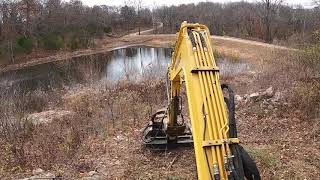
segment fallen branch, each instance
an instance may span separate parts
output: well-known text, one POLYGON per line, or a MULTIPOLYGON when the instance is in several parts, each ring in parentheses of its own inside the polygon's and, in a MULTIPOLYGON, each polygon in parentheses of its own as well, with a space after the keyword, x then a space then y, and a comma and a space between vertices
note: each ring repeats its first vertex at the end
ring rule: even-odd
POLYGON ((171 171, 170 170, 172 166, 175 162, 177 158, 179 155, 180 154, 176 155, 170 163, 168 167, 167 166, 167 171, 171 171))

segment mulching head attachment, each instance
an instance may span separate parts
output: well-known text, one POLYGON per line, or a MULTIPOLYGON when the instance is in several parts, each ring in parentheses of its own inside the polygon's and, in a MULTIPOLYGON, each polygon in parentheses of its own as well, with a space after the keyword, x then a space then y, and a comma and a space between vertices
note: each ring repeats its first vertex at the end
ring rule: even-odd
POLYGON ((173 146, 177 144, 181 144, 192 145, 193 143, 191 131, 190 126, 186 125, 184 122, 179 125, 174 126, 172 127, 168 127, 167 109, 161 109, 154 113, 151 117, 149 123, 143 131, 143 139, 144 143, 147 147, 158 148, 164 148, 168 146, 173 146))

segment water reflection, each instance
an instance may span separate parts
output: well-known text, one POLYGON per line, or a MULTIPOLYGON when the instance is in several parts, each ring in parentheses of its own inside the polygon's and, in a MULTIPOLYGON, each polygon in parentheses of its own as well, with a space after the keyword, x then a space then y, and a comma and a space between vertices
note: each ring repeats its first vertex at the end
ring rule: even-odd
POLYGON ((75 84, 90 82, 105 76, 105 66, 110 58, 110 55, 106 54, 98 54, 100 55, 95 55, 79 57, 69 60, 54 62, 38 65, 15 71, 3 73, 0 77, 0 90, 20 90, 24 91, 35 90, 39 88, 46 90, 54 88, 60 88, 64 86, 71 86, 75 84))
MULTIPOLYGON (((139 47, 131 47, 129 48, 118 49, 105 54, 98 54, 79 57, 63 61, 56 62, 52 62, 23 69, 11 72, 4 73, 0 75, 0 90, 4 89, 9 90, 22 89, 27 91, 41 88, 43 89, 60 88, 64 86, 70 86, 103 80, 112 81, 127 80, 136 82, 146 78, 151 78, 164 77, 167 70, 167 66, 171 59, 171 49, 165 48, 139 47)), ((240 61, 230 61, 227 59, 217 59, 217 63, 221 71, 220 72, 222 76, 227 75, 234 75, 243 73, 248 71, 249 67, 247 63, 240 61)))
POLYGON ((120 49, 113 51, 112 56, 106 67, 107 69, 106 78, 113 81, 117 81, 123 79, 134 81, 138 81, 147 76, 151 77, 156 76, 165 76, 167 66, 171 59, 171 50, 166 48, 145 48, 137 47, 133 48, 120 49))

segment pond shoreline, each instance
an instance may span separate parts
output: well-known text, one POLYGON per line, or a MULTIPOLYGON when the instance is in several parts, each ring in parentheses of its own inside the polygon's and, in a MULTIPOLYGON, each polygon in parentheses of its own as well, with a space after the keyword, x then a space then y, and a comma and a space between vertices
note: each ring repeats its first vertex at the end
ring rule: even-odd
MULTIPOLYGON (((60 61, 49 62, 27 67, 13 71, 4 72, 0 78, 0 89, 18 89, 23 91, 34 90, 40 88, 44 90, 66 86, 96 82, 104 79, 108 82, 117 82, 123 80, 134 82, 138 82, 145 79, 164 77, 167 70, 167 66, 171 60, 172 50, 169 48, 162 48, 147 46, 138 46, 120 47, 112 49, 108 53, 104 53, 77 57, 60 61)), ((251 70, 251 66, 245 61, 238 59, 229 59, 228 56, 220 55, 215 59, 221 71, 220 74, 223 76, 230 77, 246 73, 251 70)))

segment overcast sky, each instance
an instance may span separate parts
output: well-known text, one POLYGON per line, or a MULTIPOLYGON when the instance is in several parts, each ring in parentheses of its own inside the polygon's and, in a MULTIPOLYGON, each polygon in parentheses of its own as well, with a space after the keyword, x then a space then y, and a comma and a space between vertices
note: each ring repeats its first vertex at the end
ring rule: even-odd
MULTIPOLYGON (((152 7, 154 5, 175 5, 179 4, 196 3, 206 1, 216 2, 220 2, 225 3, 230 2, 241 1, 239 0, 142 0, 144 6, 152 7)), ((124 4, 125 0, 82 0, 83 3, 90 6, 97 5, 116 5, 116 6, 124 4)), ((312 0, 285 0, 285 3, 289 5, 295 5, 300 4, 304 6, 305 7, 312 7, 312 0)), ((258 0, 244 0, 250 2, 256 2, 260 0, 258 0)), ((67 1, 69 0, 65 0, 67 1)))

